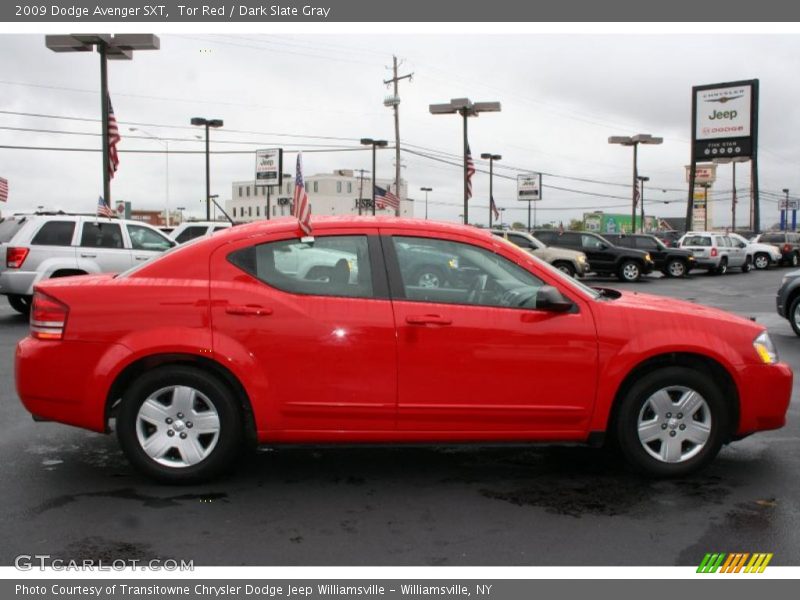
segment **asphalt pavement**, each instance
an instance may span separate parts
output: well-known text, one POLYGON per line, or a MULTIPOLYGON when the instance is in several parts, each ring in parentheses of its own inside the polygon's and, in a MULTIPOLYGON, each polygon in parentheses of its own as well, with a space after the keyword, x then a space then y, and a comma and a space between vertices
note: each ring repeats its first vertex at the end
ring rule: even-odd
MULTIPOLYGON (((234 473, 219 481, 194 487, 168 487, 152 483, 134 471, 117 448, 116 439, 52 423, 33 423, 14 392, 13 355, 16 342, 27 333, 27 323, 0 299, 0 506, 0 564, 9 565, 18 554, 45 554, 68 560, 191 559, 203 565, 697 565, 706 552, 774 552, 773 565, 800 565, 800 444, 797 381, 786 428, 758 434, 724 448, 712 466, 692 478, 664 481, 643 479, 629 473, 612 453, 582 447, 330 448, 269 450, 247 455, 234 473)), ((691 300, 757 319, 768 327, 784 361, 800 368, 800 340, 775 312, 774 294, 786 269, 764 271, 720 276, 697 274, 683 281, 651 277, 637 284, 622 284, 609 278, 589 282, 691 300)))

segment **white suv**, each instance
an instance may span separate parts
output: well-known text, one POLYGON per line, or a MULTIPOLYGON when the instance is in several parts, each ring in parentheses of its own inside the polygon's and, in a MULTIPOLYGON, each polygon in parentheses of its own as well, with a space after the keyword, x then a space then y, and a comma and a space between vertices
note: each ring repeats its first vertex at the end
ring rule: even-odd
POLYGON ((182 223, 169 233, 170 238, 179 244, 182 244, 196 238, 211 234, 218 231, 231 227, 231 223, 226 221, 188 221, 182 223))
POLYGON ((748 253, 747 243, 732 239, 729 235, 719 232, 687 232, 679 241, 679 247, 690 250, 695 258, 695 268, 706 269, 710 272, 718 274, 725 274, 729 268, 740 268, 743 273, 749 272, 752 267, 752 255, 748 253))
POLYGON ((0 264, 0 294, 6 295, 12 307, 20 313, 28 314, 34 285, 44 279, 77 275, 120 272, 160 254, 176 244, 157 229, 142 222, 84 215, 35 213, 28 215, 18 215, 0 220, 0 258, 5 257, 0 264))

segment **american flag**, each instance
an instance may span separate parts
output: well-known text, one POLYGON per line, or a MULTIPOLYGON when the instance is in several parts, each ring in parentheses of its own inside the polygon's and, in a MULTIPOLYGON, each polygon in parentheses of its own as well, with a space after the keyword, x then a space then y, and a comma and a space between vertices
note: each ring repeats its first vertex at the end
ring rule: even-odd
POLYGON ((467 144, 466 169, 467 199, 471 198, 473 194, 472 189, 472 178, 475 173, 475 166, 473 161, 469 144, 467 144))
POLYGON ((9 189, 8 182, 5 178, 0 177, 0 201, 5 202, 8 200, 8 193, 9 189))
POLYGON ((118 126, 111 103, 110 96, 108 96, 108 146, 109 162, 108 166, 109 172, 109 176, 113 178, 118 168, 119 162, 119 158, 117 148, 117 144, 121 139, 118 126))
POLYGON ((296 174, 294 194, 292 208, 292 214, 297 217, 299 225, 305 235, 310 235, 312 231, 310 220, 311 211, 307 193, 304 184, 302 169, 302 154, 298 153, 296 168, 296 174))
POLYGON ((493 196, 491 196, 490 199, 490 208, 493 214, 495 220, 499 219, 500 217, 500 213, 498 209, 494 200, 493 196))
POLYGON ((375 189, 376 207, 382 209, 389 205, 394 211, 398 210, 400 205, 400 201, 398 197, 388 189, 385 189, 379 186, 375 185, 375 189))
POLYGON ((99 196, 98 201, 96 215, 104 217, 116 217, 115 213, 105 202, 102 196, 99 196))

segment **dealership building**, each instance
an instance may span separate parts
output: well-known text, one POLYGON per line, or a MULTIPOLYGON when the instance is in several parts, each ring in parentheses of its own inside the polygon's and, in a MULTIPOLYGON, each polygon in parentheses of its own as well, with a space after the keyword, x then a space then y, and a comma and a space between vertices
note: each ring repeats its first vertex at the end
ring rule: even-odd
MULTIPOLYGON (((305 177, 305 185, 308 193, 312 215, 351 215, 359 213, 359 199, 361 199, 362 214, 371 214, 371 178, 367 176, 361 177, 358 171, 341 169, 327 174, 319 174, 305 177)), ((267 218, 267 187, 255 186, 255 180, 233 182, 232 187, 231 200, 225 201, 225 209, 236 222, 248 222, 267 218)), ((290 216, 290 206, 294 191, 294 177, 289 174, 283 174, 283 180, 280 186, 270 187, 270 217, 290 216)), ((410 217, 414 215, 413 200, 407 198, 407 183, 401 179, 400 184, 400 215, 410 217)), ((378 187, 387 189, 391 186, 394 193, 394 180, 377 178, 378 187)), ((393 215, 395 211, 391 207, 376 208, 376 215, 393 215)))

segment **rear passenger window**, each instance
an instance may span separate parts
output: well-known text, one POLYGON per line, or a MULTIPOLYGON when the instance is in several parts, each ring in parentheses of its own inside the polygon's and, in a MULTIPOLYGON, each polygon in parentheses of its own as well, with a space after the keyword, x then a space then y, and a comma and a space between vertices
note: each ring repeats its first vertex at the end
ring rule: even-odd
POLYGON ((367 236, 322 236, 309 243, 296 239, 271 242, 247 247, 231 253, 227 258, 231 263, 267 284, 278 289, 292 293, 312 295, 373 298, 373 290, 367 236))
POLYGON ((683 246, 688 246, 711 247, 711 239, 706 236, 687 236, 682 243, 683 246))
POLYGON ((658 246, 654 240, 650 238, 642 237, 636 237, 635 240, 635 246, 637 249, 648 250, 656 250, 658 246))
POLYGON ((554 244, 556 237, 556 233, 549 231, 541 231, 536 232, 536 236, 543 244, 550 245, 554 244))
POLYGON ((85 247, 108 248, 122 249, 124 246, 120 225, 116 223, 101 223, 85 222, 83 226, 81 241, 81 246, 85 247))
POLYGON ((49 221, 44 224, 36 234, 31 242, 32 245, 63 246, 70 246, 72 242, 75 226, 75 221, 49 221))

